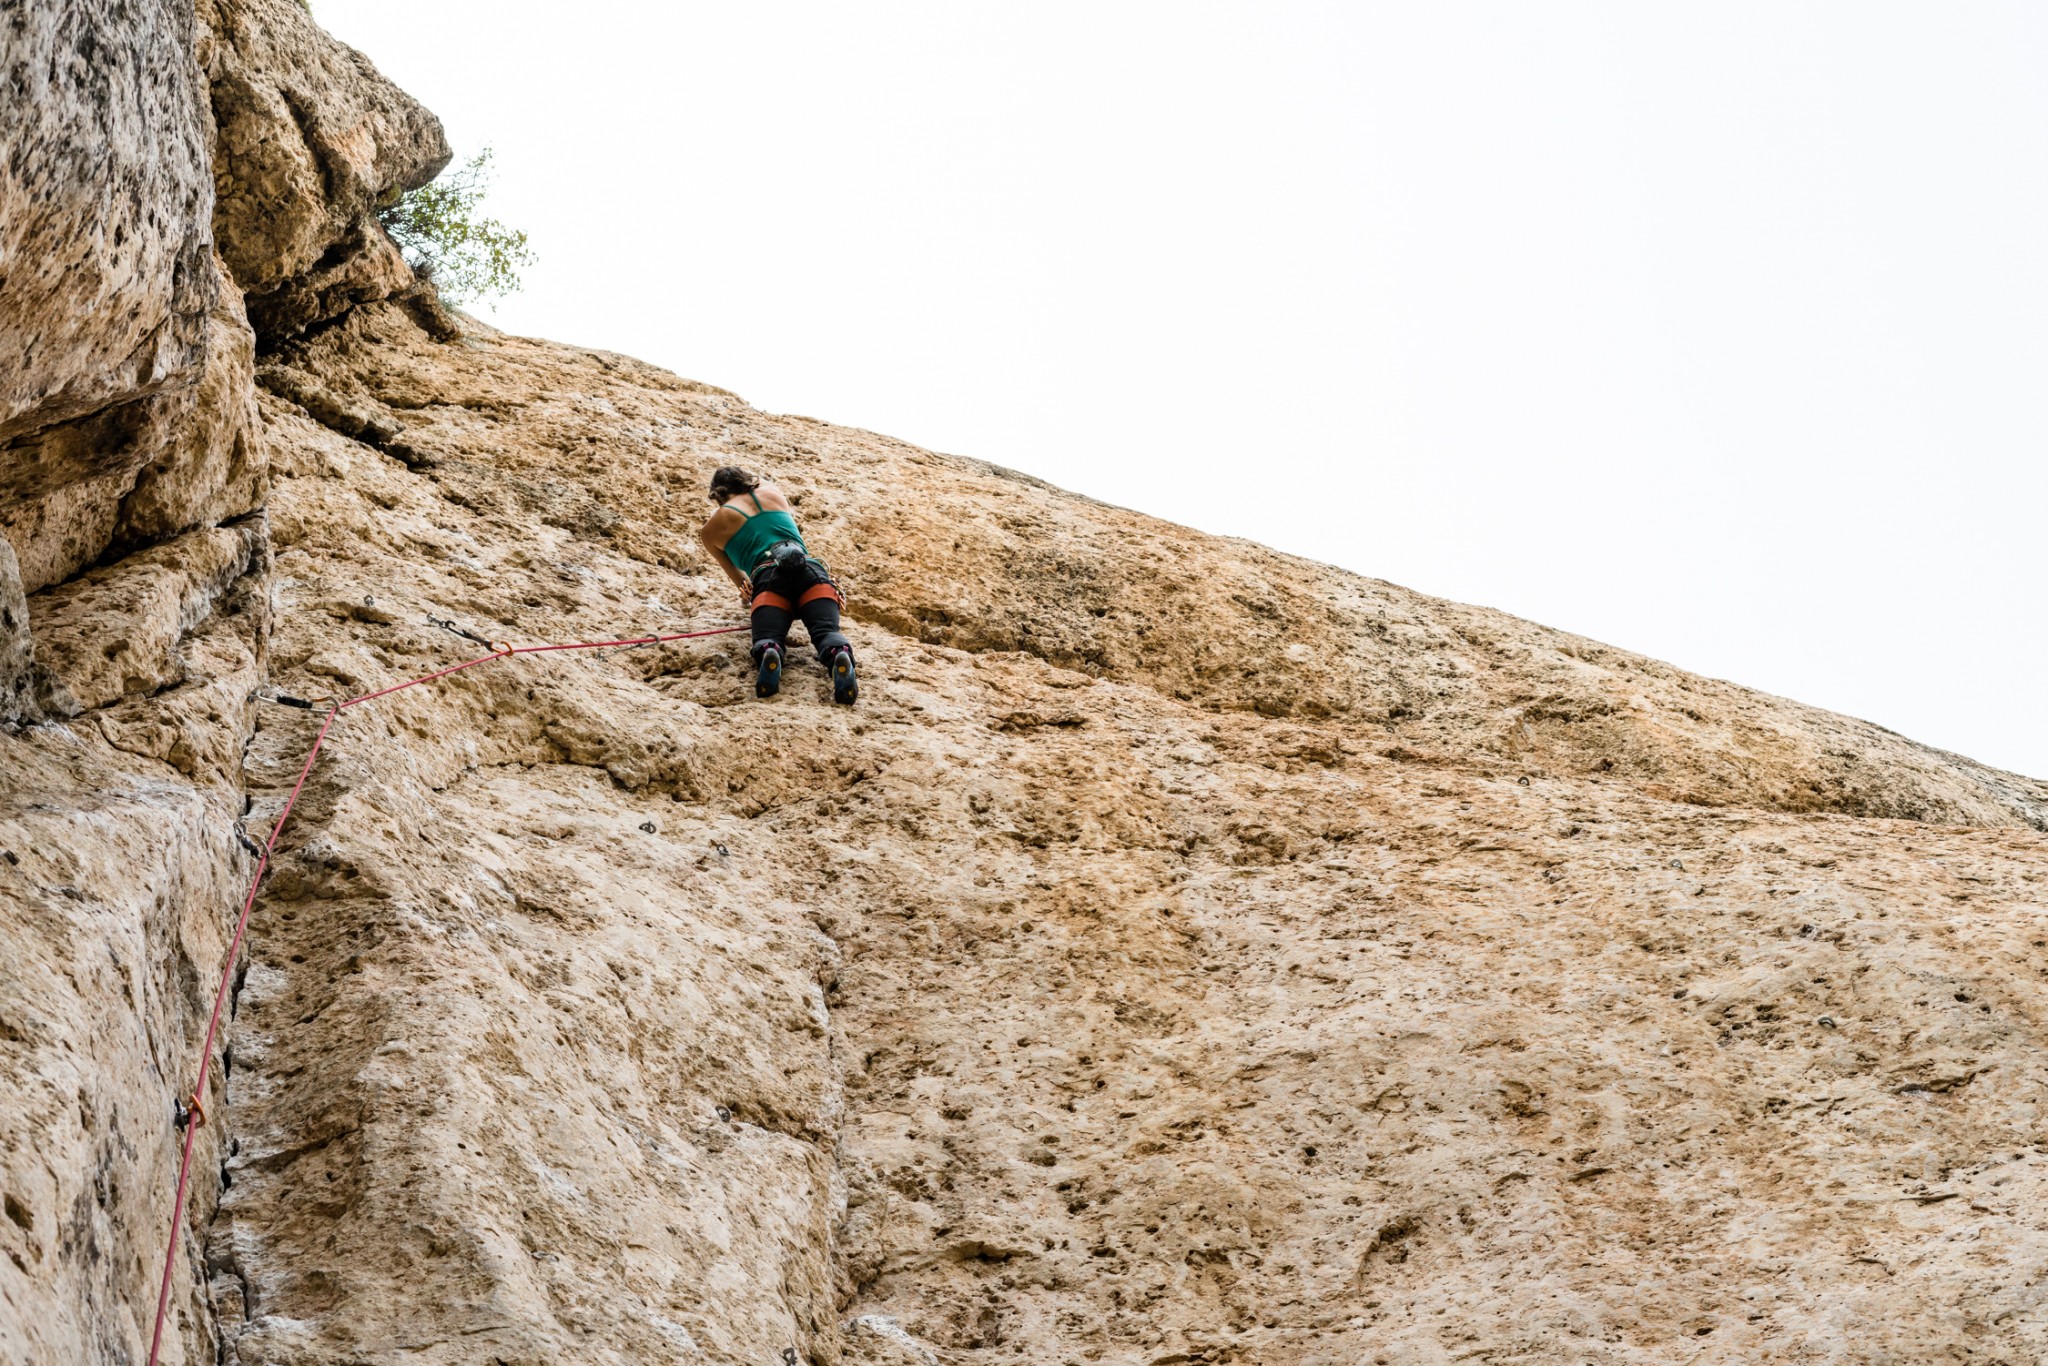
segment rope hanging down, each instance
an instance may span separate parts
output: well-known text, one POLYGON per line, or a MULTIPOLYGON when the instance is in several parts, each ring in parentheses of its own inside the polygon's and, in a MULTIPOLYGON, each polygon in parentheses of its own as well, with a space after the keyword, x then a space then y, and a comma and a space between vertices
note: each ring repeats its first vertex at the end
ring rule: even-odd
MULTIPOLYGON (((179 1127, 184 1133, 172 1217, 147 1366, 158 1366, 174 1275, 176 1252, 189 1190, 191 1165, 197 1134, 206 1121, 204 1101, 213 1050, 234 968, 260 886, 279 838, 312 771, 331 726, 342 711, 495 660, 521 655, 599 648, 643 646, 747 631, 747 625, 615 640, 574 642, 515 647, 508 643, 485 641, 450 622, 429 618, 430 623, 491 648, 491 653, 369 693, 343 699, 324 698, 304 699, 286 694, 258 696, 281 705, 326 712, 299 774, 258 856, 258 862, 231 938, 201 1048, 195 1083, 189 1096, 176 1102, 179 1127)), ((244 836, 244 847, 254 847, 244 836)))

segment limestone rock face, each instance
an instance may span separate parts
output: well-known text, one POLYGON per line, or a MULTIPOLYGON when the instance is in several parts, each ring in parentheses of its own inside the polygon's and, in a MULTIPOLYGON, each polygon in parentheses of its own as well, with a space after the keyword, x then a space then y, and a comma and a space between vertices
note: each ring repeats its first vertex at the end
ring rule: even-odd
MULTIPOLYGON (((209 1245, 222 1335, 243 1362, 546 1360, 908 1363, 1032 1360, 1653 1362, 1711 1349, 1728 1360, 1936 1360, 1994 1342, 2016 1360, 2048 1349, 2034 1265, 2048 1160, 2029 1078, 2044 1066, 2041 784, 1918 748, 1884 732, 1523 623, 1107 508, 1001 471, 804 419, 780 418, 625 358, 490 334, 443 346, 383 304, 278 353, 264 404, 280 475, 270 505, 282 594, 273 675, 297 692, 362 693, 478 654, 429 618, 518 642, 608 639, 737 620, 730 591, 692 543, 709 470, 733 460, 773 472, 851 593, 867 692, 849 711, 802 669, 773 703, 752 700, 743 637, 488 663, 343 714, 305 819, 259 908, 229 1101, 241 1146, 209 1245), (1700 736, 1675 801, 1661 735, 1700 736), (1315 659, 1237 653, 1260 635, 1317 642, 1315 659), (1845 811, 1866 800, 1949 814, 1947 825, 1845 811), (1345 661, 1379 661, 1299 701, 1283 680, 1338 677, 1345 661), (1812 784, 1830 750, 1862 787, 1812 784)), ((269 711, 251 761, 289 773, 315 718, 269 711)))
POLYGON ((206 364, 196 384, 179 395, 166 417, 164 438, 152 444, 152 457, 119 503, 112 538, 123 546, 145 545, 199 526, 210 525, 260 509, 266 489, 267 455, 257 414, 253 380, 255 340, 238 293, 222 271, 222 287, 204 328, 206 364))
MULTIPOLYGON (((1923 747, 1878 727, 1676 669, 1620 649, 1235 541, 1226 543, 975 461, 949 461, 879 438, 855 447, 828 425, 788 418, 736 426, 729 438, 733 459, 770 463, 807 481, 806 531, 860 588, 852 612, 904 638, 979 653, 1024 653, 1087 676, 1137 683, 1200 710, 1338 723, 1418 763, 1469 755, 1552 775, 1597 777, 1671 801, 2048 829, 2048 787, 1923 747)), ((332 415, 321 419, 463 489, 480 431, 499 417, 529 410, 558 380, 549 361, 528 372, 524 343, 494 340, 491 365, 447 378, 444 348, 419 346, 417 328, 393 309, 368 310, 309 344, 279 348, 265 385, 332 415)), ((653 500, 636 486, 661 430, 641 423, 622 437, 599 419, 602 409, 542 449, 611 469, 611 492, 566 483, 552 462, 526 467, 515 448, 500 459, 521 469, 521 499, 491 493, 493 510, 598 534, 658 563, 686 564, 702 494, 670 481, 653 500)), ((578 363, 602 377, 644 375, 650 387, 678 382, 622 357, 578 363)))
MULTIPOLYGON (((10 950, 0 977, 0 1060, 14 1103, 1 1158, 0 1360, 28 1362, 139 1361, 170 1216, 173 1099, 184 1085, 251 862, 240 831, 247 794, 242 756, 267 646, 270 592, 264 448, 253 389, 254 343, 238 289, 213 251, 213 130, 194 14, 185 3, 87 1, 0 11, 0 375, 0 934, 10 950)), ((179 1307, 190 1337, 174 1350, 210 1358, 213 1310, 188 1295, 179 1307)), ((217 1171, 228 1135, 218 1123, 198 1138, 199 1167, 217 1171)), ((202 1181, 192 1211, 204 1226, 218 1185, 202 1181)))
POLYGON ((253 398, 253 339, 236 292, 224 274, 200 333, 201 367, 185 384, 23 436, 6 448, 9 477, 0 498, 0 527, 15 546, 24 580, 31 591, 64 581, 114 547, 129 548, 256 510, 266 489, 267 458, 253 398))
POLYGON ((413 285, 411 271, 371 217, 377 202, 389 192, 426 183, 446 165, 450 154, 438 119, 379 74, 366 57, 327 35, 297 0, 198 0, 209 38, 202 52, 217 129, 215 230, 228 267, 248 296, 249 314, 265 337, 289 335, 367 300, 385 298, 413 285))
POLYGON ((2048 785, 1624 651, 1083 499, 1006 470, 791 416, 613 354, 506 337, 426 308, 370 211, 447 158, 437 123, 287 0, 81 3, 0 12, 11 123, 0 124, 0 965, 0 1254, 0 1360, 132 1366, 146 1355, 167 1239, 173 1280, 165 1362, 273 1366, 595 1363, 1523 1363, 2036 1361, 2048 1358, 2048 1144, 2038 1083, 2048 1068, 2048 785), (234 960, 234 918, 332 703, 479 658, 469 638, 560 644, 738 624, 740 604, 694 542, 709 471, 730 462, 772 474, 845 588, 865 689, 851 709, 808 667, 757 702, 743 635, 489 660, 336 713, 234 960), (230 984, 184 1220, 172 1220, 178 1110, 222 972, 230 984))
MULTIPOLYGON (((242 743, 252 724, 250 693, 260 681, 269 600, 261 585, 267 559, 252 559, 239 577, 218 562, 211 581, 169 594, 150 568, 117 574, 62 606, 31 598, 42 656, 79 665, 65 693, 76 698, 68 721, 0 730, 0 930, 9 949, 0 976, 0 1055, 13 1103, 0 1168, 7 1220, 0 1231, 0 1358, 12 1362, 114 1363, 140 1361, 169 1224, 176 1148, 172 1101, 190 1081, 193 1057, 238 900, 255 865, 238 839, 245 797, 242 743)), ((188 1301, 179 1306, 192 1332, 178 1359, 204 1361, 211 1311, 188 1301)), ((215 1173, 226 1150, 227 1126, 218 1119, 200 1134, 198 1171, 215 1173)), ((202 1222, 213 1209, 218 1182, 201 1180, 193 1211, 202 1222)))
POLYGON ((130 695, 156 693, 183 680, 186 671, 178 648, 243 579, 264 566, 267 524, 255 518, 239 525, 198 531, 130 556, 37 596, 35 607, 43 646, 40 662, 53 679, 67 716, 102 707, 130 695))
POLYGON ((252 309, 264 332, 284 334, 416 286, 408 268, 373 220, 379 197, 430 179, 449 157, 438 122, 352 50, 325 35, 296 0, 208 0, 198 15, 177 0, 21 7, 5 16, 0 62, 13 110, 0 183, 0 523, 27 591, 63 582, 103 556, 248 513, 262 505, 266 459, 254 405, 252 309))
POLYGON ((100 556, 119 533, 141 541, 256 506, 260 498, 261 442, 249 426, 251 342, 237 293, 213 255, 209 114, 194 54, 195 24, 189 7, 174 3, 19 6, 0 17, 0 55, 11 114, 0 172, 0 522, 27 590, 61 581, 100 556), (153 469, 125 527, 122 512, 145 468, 153 469))
POLYGON ((189 380, 202 362, 202 329, 217 286, 210 265, 211 166, 204 88, 193 61, 194 18, 181 0, 80 0, 62 5, 11 5, 0 16, 0 87, 8 111, 0 173, 0 441, 189 380))
POLYGON ((35 681, 32 640, 29 628, 26 598, 18 564, 10 543, 0 536, 0 719, 13 719, 30 709, 31 694, 35 681))

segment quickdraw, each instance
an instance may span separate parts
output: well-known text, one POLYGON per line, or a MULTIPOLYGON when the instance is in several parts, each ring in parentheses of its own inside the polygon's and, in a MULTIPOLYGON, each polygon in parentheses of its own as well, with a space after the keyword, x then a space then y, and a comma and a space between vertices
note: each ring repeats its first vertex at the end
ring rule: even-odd
POLYGON ((299 709, 312 710, 316 705, 316 700, 302 698, 273 689, 268 691, 259 688, 250 694, 251 700, 263 701, 299 709))
POLYGON ((444 630, 499 653, 508 653, 510 649, 509 645, 500 650, 498 643, 475 634, 462 627, 452 619, 440 619, 430 615, 425 619, 429 625, 444 630))

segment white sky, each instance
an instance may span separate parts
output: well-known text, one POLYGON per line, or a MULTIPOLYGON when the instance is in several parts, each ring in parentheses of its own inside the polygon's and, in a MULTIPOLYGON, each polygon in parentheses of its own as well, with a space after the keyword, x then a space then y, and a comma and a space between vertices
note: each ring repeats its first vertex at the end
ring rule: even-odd
POLYGON ((1015 467, 1110 501, 1536 620, 1855 715, 1997 764, 2048 777, 2043 578, 2048 572, 2048 6, 1980 3, 1286 3, 689 3, 313 0, 316 16, 441 114, 460 153, 495 147, 499 181, 488 211, 529 231, 541 257, 523 292, 487 313, 500 327, 635 354, 779 411, 804 413, 1015 467))

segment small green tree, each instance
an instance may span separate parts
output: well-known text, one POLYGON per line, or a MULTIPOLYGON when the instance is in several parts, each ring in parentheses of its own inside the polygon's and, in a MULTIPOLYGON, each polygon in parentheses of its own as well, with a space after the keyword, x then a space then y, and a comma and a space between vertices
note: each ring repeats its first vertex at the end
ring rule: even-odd
POLYGON ((492 151, 488 146, 463 165, 451 169, 426 186, 403 192, 378 208, 379 221, 419 276, 431 282, 446 302, 459 303, 505 295, 520 288, 519 270, 535 263, 526 234, 476 212, 488 189, 492 151))

